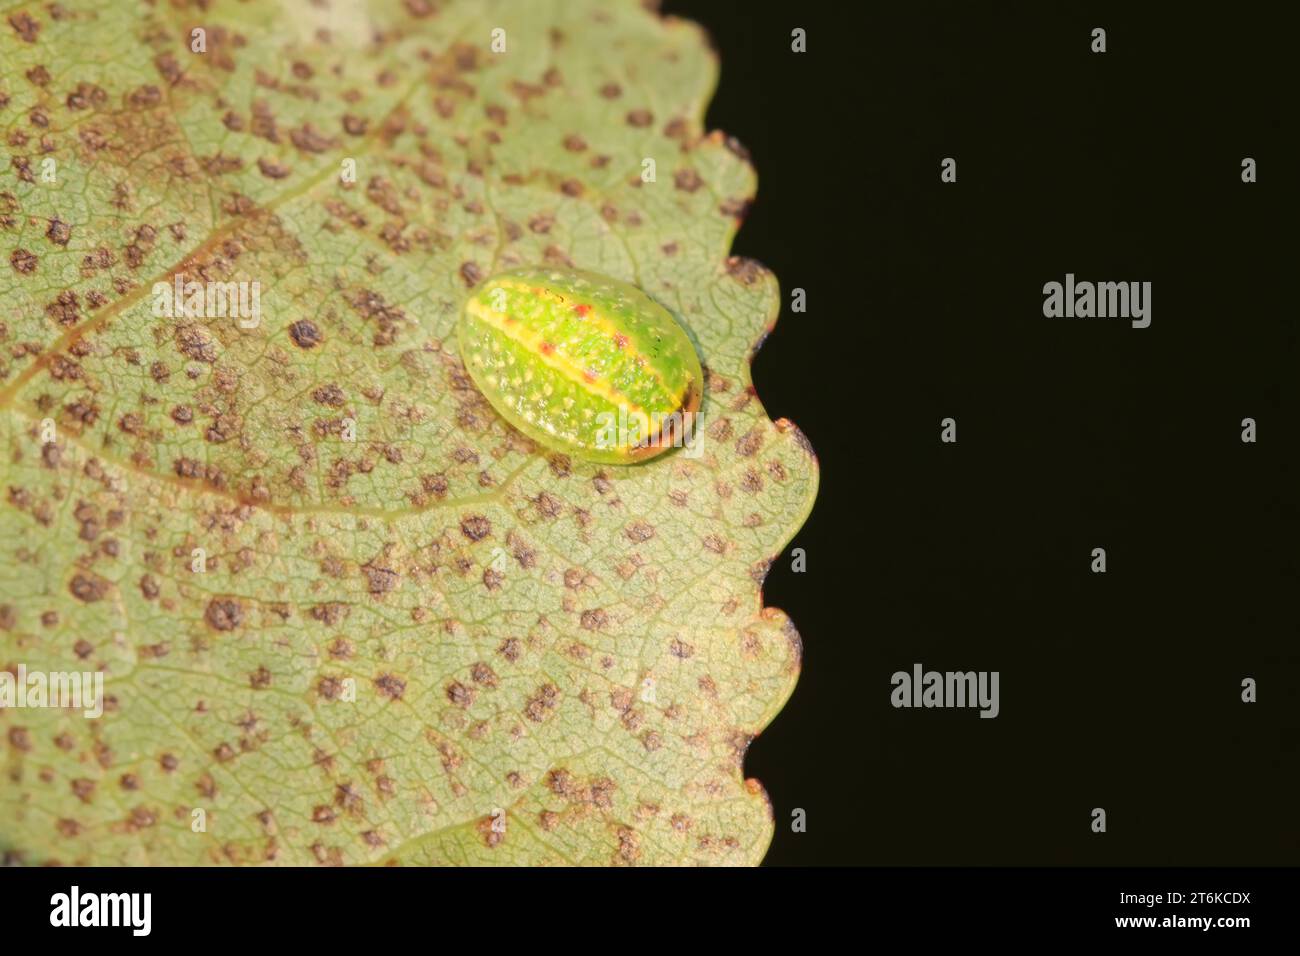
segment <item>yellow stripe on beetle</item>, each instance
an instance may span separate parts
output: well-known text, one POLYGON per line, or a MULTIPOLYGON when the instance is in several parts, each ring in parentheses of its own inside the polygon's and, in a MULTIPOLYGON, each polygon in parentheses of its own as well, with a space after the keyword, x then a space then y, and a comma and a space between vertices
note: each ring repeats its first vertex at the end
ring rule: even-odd
POLYGON ((566 269, 535 268, 509 271, 487 279, 467 301, 457 331, 463 362, 480 391, 508 422, 544 446, 591 461, 620 464, 648 460, 680 442, 699 409, 704 385, 700 362, 691 341, 667 310, 633 285, 598 274, 566 269))

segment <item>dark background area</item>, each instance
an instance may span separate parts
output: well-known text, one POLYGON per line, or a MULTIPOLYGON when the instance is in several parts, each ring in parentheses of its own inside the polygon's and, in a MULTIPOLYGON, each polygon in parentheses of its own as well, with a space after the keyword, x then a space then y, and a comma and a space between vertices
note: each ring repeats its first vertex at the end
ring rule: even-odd
POLYGON ((810 437, 822 465, 821 496, 808 523, 773 566, 763 596, 790 614, 804 638, 805 666, 792 700, 749 750, 745 772, 765 783, 778 821, 768 864, 1263 864, 1300 862, 1296 761, 1300 727, 1300 660, 1296 639, 1296 260, 1295 35, 1274 7, 1102 4, 861 4, 667 0, 664 10, 705 24, 721 57, 721 83, 706 120, 748 146, 760 176, 759 194, 733 250, 763 261, 780 278, 786 311, 754 363, 755 386, 771 416, 792 418, 810 437), (889 675, 919 661, 929 670, 1000 670, 1001 716, 981 721, 974 710, 893 710, 889 675), (1125 319, 1045 319, 1042 286, 1070 272, 1083 281, 1152 281, 1152 327, 1134 330, 1125 319), (789 289, 807 290, 808 312, 789 314, 789 289), (940 443, 940 419, 957 419, 958 444, 940 443), (1240 420, 1257 419, 1259 443, 1242 444, 1240 420), (1108 573, 1090 573, 1092 548, 1107 549, 1108 573), (940 161, 957 159, 958 183, 940 183, 940 161), (1257 679, 1259 703, 1242 704, 1240 681, 1257 679), (1107 833, 1090 832, 1092 807, 1107 809, 1107 833), (1106 28, 1108 53, 1090 52, 1092 28, 1106 28), (1257 160, 1259 182, 1241 183, 1241 159, 1257 160), (807 573, 791 572, 791 547, 807 550, 807 573), (807 30, 807 53, 790 52, 792 28, 807 30), (791 833, 792 809, 807 811, 807 833, 791 833))

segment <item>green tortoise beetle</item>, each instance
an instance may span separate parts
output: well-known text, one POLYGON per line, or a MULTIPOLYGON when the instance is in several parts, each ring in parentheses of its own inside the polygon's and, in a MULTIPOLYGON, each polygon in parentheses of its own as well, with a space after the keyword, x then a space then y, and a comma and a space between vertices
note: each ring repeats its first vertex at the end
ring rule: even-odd
POLYGON ((457 332, 462 359, 476 386, 501 416, 540 445, 594 462, 628 464, 648 460, 681 443, 691 444, 703 392, 703 375, 698 356, 688 336, 667 310, 634 285, 595 273, 538 266, 500 273, 485 280, 466 301, 457 332))

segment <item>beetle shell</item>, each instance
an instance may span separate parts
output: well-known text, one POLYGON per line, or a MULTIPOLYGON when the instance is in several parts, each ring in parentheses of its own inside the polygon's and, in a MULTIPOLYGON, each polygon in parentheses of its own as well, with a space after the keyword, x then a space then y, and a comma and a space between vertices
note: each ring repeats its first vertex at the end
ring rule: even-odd
POLYGON ((532 268, 499 273, 485 281, 468 299, 457 329, 461 356, 478 389, 508 422, 540 444, 590 461, 621 464, 646 460, 682 441, 684 418, 689 423, 701 405, 703 377, 699 359, 689 337, 665 309, 632 284, 593 273, 566 269, 532 268), (610 428, 611 423, 627 423, 630 427, 610 428))

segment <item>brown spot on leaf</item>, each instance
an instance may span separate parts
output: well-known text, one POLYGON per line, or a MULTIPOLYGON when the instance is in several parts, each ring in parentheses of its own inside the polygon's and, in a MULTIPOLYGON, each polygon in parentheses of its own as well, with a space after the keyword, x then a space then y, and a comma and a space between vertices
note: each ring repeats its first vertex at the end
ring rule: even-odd
POLYGON ((719 211, 722 215, 737 219, 743 220, 748 214, 751 204, 749 200, 745 199, 733 199, 724 200, 719 206, 719 211))
POLYGON ((31 275, 36 269, 38 261, 36 256, 31 252, 17 247, 10 255, 10 263, 14 270, 23 275, 31 275))
POLYGON ((752 457, 762 447, 764 436, 762 429, 756 425, 736 442, 737 453, 743 457, 752 457))
POLYGON ((704 182, 702 180, 695 168, 687 167, 676 171, 674 175, 674 184, 677 189, 692 193, 698 190, 704 182))
POLYGON ((745 285, 751 285, 759 279, 763 268, 755 261, 746 257, 732 256, 726 260, 726 267, 728 274, 745 285))
POLYGON ((259 169, 264 176, 271 179, 283 179, 290 175, 291 171, 289 167, 278 161, 263 157, 258 159, 257 164, 259 169))
POLYGON ((240 601, 233 598, 224 597, 211 599, 205 611, 205 620, 210 627, 218 631, 230 631, 240 626, 244 618, 244 610, 240 601))
POLYGON ((382 695, 394 700, 401 699, 405 690, 406 682, 393 674, 385 673, 374 679, 375 686, 382 695))
POLYGON ((449 701, 456 706, 462 708, 469 708, 473 704, 475 695, 474 691, 457 681, 454 681, 446 686, 446 694, 449 701))
POLYGON ((334 383, 329 383, 316 387, 312 393, 313 400, 318 403, 333 407, 340 407, 346 402, 346 396, 341 387, 334 383))
POLYGON ((401 578, 397 571, 390 568, 378 566, 371 563, 362 566, 361 570, 367 577, 369 593, 373 596, 385 594, 393 590, 399 585, 401 578))
POLYGON ((55 245, 64 246, 68 244, 71 234, 71 227, 66 223, 56 218, 50 220, 50 224, 46 232, 46 238, 55 245))
POLYGON ((547 715, 557 707, 559 702, 559 692, 555 685, 548 683, 539 687, 526 702, 524 710, 525 716, 534 723, 541 723, 547 715))
POLYGON ((86 778, 76 778, 70 781, 70 786, 73 793, 82 803, 90 803, 95 789, 95 782, 86 778))
POLYGON ((109 583, 93 575, 78 573, 72 579, 69 585, 69 590, 78 600, 89 603, 101 600, 109 589, 109 583))
POLYGON ((482 279, 483 275, 482 269, 475 263, 471 261, 467 261, 462 264, 459 271, 461 276, 467 287, 472 288, 482 279))
POLYGON ((68 108, 75 111, 89 108, 93 106, 98 108, 107 102, 107 93, 97 85, 84 82, 80 82, 74 91, 69 93, 65 101, 68 108))
POLYGON ((150 84, 145 84, 132 91, 127 97, 128 105, 137 110, 142 110, 154 108, 162 102, 162 94, 157 86, 150 84))
POLYGON ((625 534, 628 539, 635 543, 643 543, 654 537, 655 533, 654 527, 644 520, 637 520, 628 526, 625 530, 625 534))
POLYGON ((328 137, 316 130, 309 121, 301 127, 291 130, 289 135, 292 143, 301 151, 311 153, 322 153, 337 146, 339 141, 333 137, 328 137))
POLYGON ((378 328, 373 338, 374 344, 378 346, 389 345, 396 341, 400 329, 408 325, 408 319, 404 311, 400 307, 387 305, 383 297, 377 293, 369 290, 355 290, 345 297, 349 304, 363 319, 377 321, 378 328))
POLYGON ((60 292, 55 301, 46 306, 46 312, 50 317, 61 325, 67 326, 76 324, 80 319, 80 305, 78 297, 71 289, 60 292))
POLYGON ((177 345, 181 352, 194 360, 207 363, 214 363, 218 356, 218 346, 215 338, 210 330, 202 325, 194 324, 187 324, 177 328, 175 337, 177 345))
POLYGON ((34 44, 41 28, 40 23, 25 11, 19 11, 9 16, 8 21, 11 27, 22 41, 34 44))
POLYGON ((460 527, 463 535, 471 541, 477 542, 488 536, 491 532, 491 523, 486 517, 478 515, 469 515, 462 519, 460 527))
POLYGON ((290 325, 289 331, 292 339, 296 345, 304 349, 310 349, 319 344, 322 340, 321 332, 314 322, 310 320, 305 319, 296 321, 290 325))

